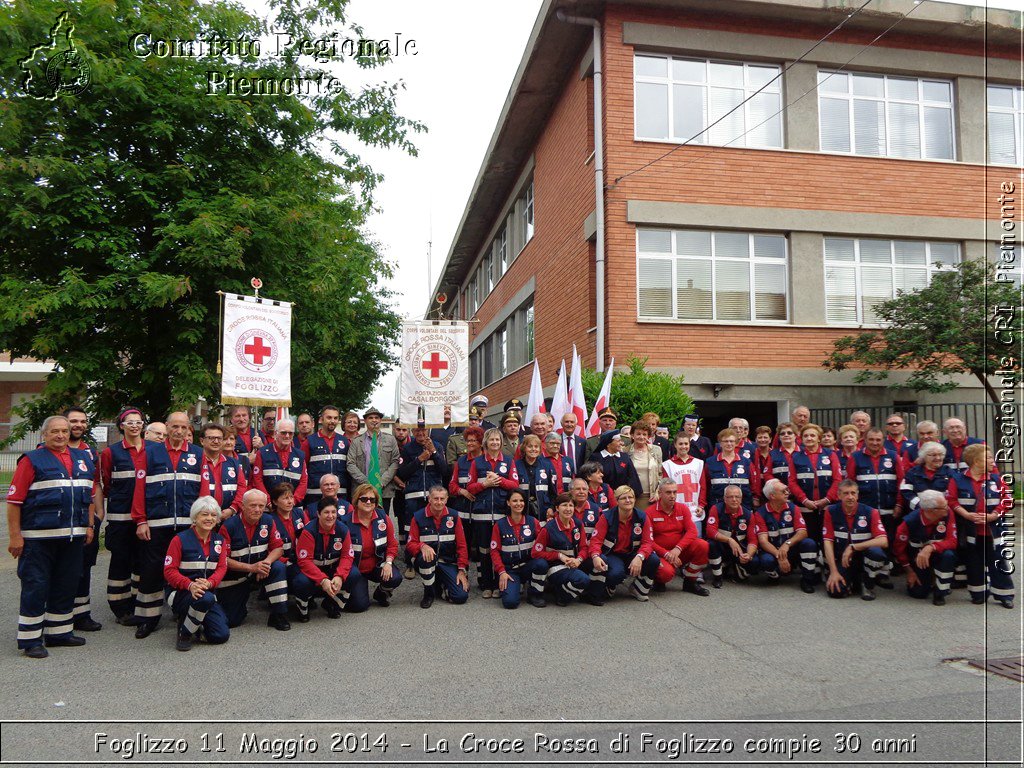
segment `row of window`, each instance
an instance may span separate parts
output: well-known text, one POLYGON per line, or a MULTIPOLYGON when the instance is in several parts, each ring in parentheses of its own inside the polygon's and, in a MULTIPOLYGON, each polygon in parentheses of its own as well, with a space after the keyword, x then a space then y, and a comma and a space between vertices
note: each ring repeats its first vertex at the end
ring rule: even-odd
MULTIPOLYGON (((636 139, 764 148, 784 148, 783 126, 782 71, 781 66, 637 53, 634 58, 635 112, 636 139)), ((872 156, 955 160, 954 84, 953 80, 819 70, 818 75, 819 138, 822 151, 872 156)), ((1014 165, 1024 161, 1024 89, 1016 86, 988 85, 989 162, 1014 165)))
MULTIPOLYGON (((787 322, 789 318, 788 240, 780 235, 724 231, 639 229, 637 235, 638 314, 641 318, 716 321, 770 321, 787 322)), ((935 271, 959 263, 961 256, 959 243, 824 237, 824 253, 826 322, 832 324, 867 324, 879 322, 873 308, 897 295, 897 290, 910 291, 927 286, 935 271)))
POLYGON ((515 370, 532 361, 534 357, 534 314, 533 297, 532 296, 510 315, 503 325, 493 332, 470 353, 470 391, 478 391, 515 370))
POLYGON ((467 320, 472 317, 517 256, 533 236, 534 230, 534 209, 533 182, 529 181, 522 195, 515 201, 500 230, 469 280, 464 292, 465 297, 461 305, 465 307, 467 320))

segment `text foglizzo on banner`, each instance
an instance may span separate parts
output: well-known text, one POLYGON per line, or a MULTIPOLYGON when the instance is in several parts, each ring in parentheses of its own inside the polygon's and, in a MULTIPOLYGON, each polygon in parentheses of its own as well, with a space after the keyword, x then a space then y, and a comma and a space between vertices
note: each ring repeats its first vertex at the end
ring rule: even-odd
POLYGON ((292 304, 229 294, 225 296, 223 346, 222 402, 226 404, 291 406, 290 352, 292 304))
POLYGON ((400 422, 415 425, 421 418, 429 426, 439 426, 444 424, 444 405, 451 405, 453 423, 465 423, 468 417, 469 373, 468 326, 465 322, 444 322, 439 323, 421 322, 404 323, 401 365, 401 385, 400 422))

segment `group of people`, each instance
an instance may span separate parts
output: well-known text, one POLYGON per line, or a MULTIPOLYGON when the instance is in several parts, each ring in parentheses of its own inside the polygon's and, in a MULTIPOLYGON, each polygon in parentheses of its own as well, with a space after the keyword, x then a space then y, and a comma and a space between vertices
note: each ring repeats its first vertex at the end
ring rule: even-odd
POLYGON ((194 431, 185 412, 148 424, 139 409, 127 407, 115 420, 123 438, 98 453, 87 442, 88 416, 78 407, 48 418, 42 426, 42 445, 20 458, 7 497, 10 546, 22 584, 17 646, 30 658, 47 657, 47 646, 77 646, 102 625, 91 616, 91 570, 97 558, 100 524, 106 519, 107 599, 115 620, 144 640, 159 626, 166 601, 176 619, 178 650, 189 650, 197 637, 218 644, 246 619, 252 593, 267 602, 268 626, 287 632, 293 621, 308 622, 317 603, 330 619, 388 604, 402 580, 421 579, 423 609, 439 598, 458 605, 469 599, 471 564, 483 598, 499 598, 504 609, 581 601, 600 606, 631 576, 631 595, 642 602, 681 576, 682 590, 702 597, 725 584, 757 577, 775 585, 792 573, 809 594, 824 580, 828 596, 875 599, 875 587, 891 588, 894 568, 905 572, 907 593, 942 605, 953 587, 966 585, 972 601, 1012 607, 1014 594, 1002 528, 1013 499, 994 467, 992 452, 953 418, 942 426, 920 421, 917 441, 906 438, 904 417, 893 413, 879 430, 862 411, 836 431, 814 425, 805 406, 793 410, 792 421, 751 431, 745 419, 733 418, 714 443, 698 431, 698 418, 688 415, 670 444, 656 414, 647 414, 623 431, 611 407, 600 412, 601 435, 585 436, 571 413, 557 425, 543 412, 523 425, 521 402, 508 401, 497 425, 485 421, 483 398, 472 406, 465 427, 394 426, 392 434, 381 429, 383 415, 372 407, 360 417, 329 406, 291 421, 268 411, 254 430, 248 406, 231 407, 225 424, 211 422, 194 431))

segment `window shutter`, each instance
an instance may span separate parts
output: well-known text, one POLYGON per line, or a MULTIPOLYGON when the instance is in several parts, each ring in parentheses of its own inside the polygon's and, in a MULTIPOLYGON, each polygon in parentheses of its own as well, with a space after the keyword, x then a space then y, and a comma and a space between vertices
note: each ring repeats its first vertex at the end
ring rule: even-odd
POLYGON ((672 318, 672 261, 667 259, 639 258, 638 263, 639 310, 640 317, 672 318))
POLYGON ((819 122, 821 150, 832 152, 848 152, 852 150, 850 142, 850 123, 848 103, 845 99, 841 99, 822 97, 819 102, 819 122))
POLYGON ((712 264, 711 260, 685 259, 677 259, 676 264, 677 286, 676 313, 679 318, 709 320, 713 320, 712 277, 712 264))

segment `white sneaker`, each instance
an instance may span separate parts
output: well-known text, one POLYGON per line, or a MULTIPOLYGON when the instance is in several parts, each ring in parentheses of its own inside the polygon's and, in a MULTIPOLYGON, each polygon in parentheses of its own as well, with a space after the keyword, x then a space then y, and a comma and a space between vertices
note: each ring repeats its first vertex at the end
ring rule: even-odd
POLYGON ((632 595, 636 600, 641 602, 645 602, 649 601, 649 596, 641 593, 635 590, 631 590, 632 595))
POLYGON ((493 591, 488 589, 486 589, 482 591, 482 597, 485 599, 489 599, 493 597, 493 591))
POLYGON ((411 566, 407 566, 403 573, 403 577, 407 580, 410 580, 416 577, 416 572, 411 566))

